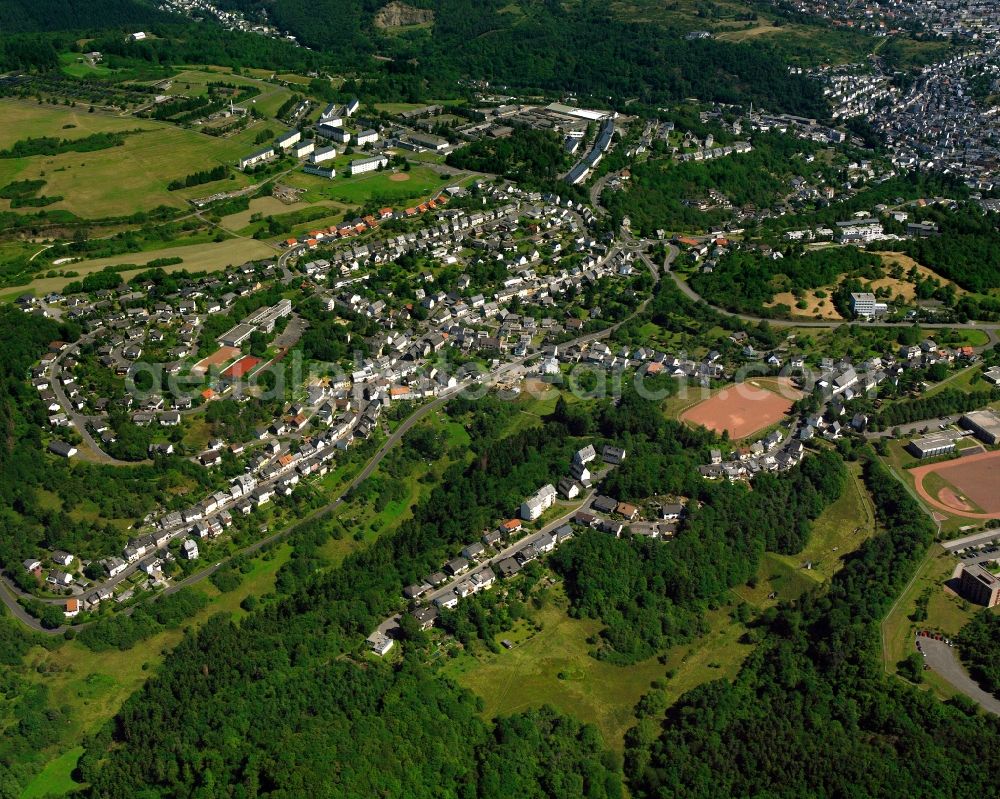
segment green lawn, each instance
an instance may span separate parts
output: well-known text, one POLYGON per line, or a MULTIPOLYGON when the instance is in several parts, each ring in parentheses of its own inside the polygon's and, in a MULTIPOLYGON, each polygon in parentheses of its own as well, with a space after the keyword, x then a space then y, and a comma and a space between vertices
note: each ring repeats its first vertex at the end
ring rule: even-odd
POLYGON ((69 52, 59 54, 60 68, 64 74, 76 78, 106 78, 115 73, 112 69, 100 62, 92 65, 81 53, 69 52))
POLYGON ((814 522, 808 544, 800 554, 792 556, 774 554, 773 557, 792 568, 799 568, 808 561, 813 567, 802 572, 818 584, 828 581, 843 565, 845 559, 875 532, 874 509, 860 476, 860 465, 853 463, 848 465, 850 478, 840 498, 825 510, 821 516, 814 522))
MULTIPOLYGON (((164 205, 184 208, 186 195, 205 194, 205 187, 198 187, 198 191, 168 192, 166 188, 170 181, 221 164, 233 164, 240 155, 254 149, 253 139, 265 124, 260 121, 230 138, 218 138, 153 120, 143 120, 104 113, 88 114, 85 108, 41 106, 25 101, 0 99, 0 115, 5 122, 0 138, 0 146, 8 146, 26 134, 78 138, 97 132, 123 131, 140 129, 144 132, 128 136, 122 146, 88 153, 71 152, 58 155, 0 160, 0 186, 14 180, 44 179, 43 195, 64 197, 62 201, 49 206, 50 210, 65 209, 85 217, 123 215, 164 205)), ((241 176, 222 185, 235 189, 249 181, 241 176)))
MULTIPOLYGON (((982 368, 978 366, 972 366, 950 374, 942 381, 932 387, 923 394, 924 398, 930 398, 945 390, 956 389, 962 391, 982 390, 989 387, 987 383, 981 381, 982 368)), ((983 331, 970 331, 978 334, 983 331)))
POLYGON ((397 204, 411 200, 426 199, 439 190, 454 183, 455 179, 442 180, 440 175, 426 167, 415 166, 408 172, 398 172, 406 180, 391 180, 397 173, 392 170, 372 172, 357 176, 349 176, 347 166, 350 161, 365 156, 360 154, 352 156, 340 156, 334 163, 338 176, 331 180, 297 171, 289 174, 285 180, 288 184, 306 189, 304 199, 311 202, 326 199, 356 206, 371 203, 397 204))
POLYGON ((634 706, 655 680, 664 680, 669 668, 677 671, 667 685, 671 700, 709 680, 734 676, 751 647, 738 642, 744 630, 721 611, 709 614, 710 632, 693 643, 671 649, 665 664, 655 657, 625 668, 594 659, 587 639, 601 629, 600 621, 571 619, 566 613, 566 598, 556 586, 542 608, 531 613, 531 624, 519 622, 516 629, 499 636, 514 641, 514 648, 494 654, 478 646, 473 654, 463 654, 446 662, 441 671, 483 698, 486 719, 548 704, 599 728, 606 745, 621 753, 625 732, 635 723, 634 706))
MULTIPOLYGON (((959 561, 936 543, 927 552, 914 577, 890 611, 881 626, 883 662, 887 673, 896 674, 896 663, 914 651, 912 640, 917 630, 930 629, 954 637, 980 608, 969 604, 945 586, 959 561), (923 596, 927 599, 927 618, 918 622, 911 619, 917 608, 918 600, 923 596)), ((924 671, 925 685, 941 698, 947 699, 956 692, 949 684, 932 673, 924 671)), ((994 608, 994 612, 1000 612, 1000 608, 994 608)))
POLYGON ((371 477, 376 480, 394 480, 401 483, 405 489, 405 495, 399 499, 388 503, 379 511, 374 505, 374 500, 363 500, 359 497, 344 503, 333 512, 332 523, 341 536, 328 540, 321 549, 321 553, 331 565, 335 565, 360 544, 370 543, 377 538, 396 529, 402 522, 411 517, 413 508, 429 495, 437 482, 458 457, 465 457, 470 439, 464 427, 439 410, 420 422, 419 427, 430 428, 445 440, 446 448, 444 456, 433 462, 418 461, 412 464, 409 472, 404 475, 392 473, 388 468, 392 456, 382 462, 371 477))
POLYGON ((794 555, 784 555, 767 551, 763 557, 754 586, 740 586, 733 590, 737 596, 760 609, 798 597, 803 593, 826 583, 843 566, 845 558, 849 556, 868 538, 875 533, 874 508, 861 479, 860 464, 848 464, 850 477, 840 498, 826 509, 813 524, 809 540, 802 552, 794 555), (812 568, 804 568, 808 562, 812 568))
POLYGON ((21 799, 41 799, 47 797, 64 795, 82 786, 76 782, 71 775, 84 751, 83 746, 76 746, 47 763, 45 767, 25 788, 21 795, 21 799))

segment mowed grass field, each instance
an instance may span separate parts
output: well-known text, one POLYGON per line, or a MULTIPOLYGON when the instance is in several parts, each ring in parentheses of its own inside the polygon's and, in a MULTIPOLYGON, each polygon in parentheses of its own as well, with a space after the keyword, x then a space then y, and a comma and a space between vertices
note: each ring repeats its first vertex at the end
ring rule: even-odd
POLYGON ((81 786, 71 776, 84 750, 81 745, 68 750, 47 764, 43 770, 28 784, 21 795, 21 799, 42 799, 46 797, 64 795, 81 786))
POLYGON ((395 171, 372 172, 356 176, 348 176, 347 165, 352 157, 336 160, 337 177, 331 180, 297 171, 289 174, 283 182, 306 189, 304 199, 308 201, 333 200, 349 205, 362 205, 374 201, 399 204, 413 200, 425 199, 447 186, 459 184, 464 176, 456 175, 443 179, 441 175, 426 167, 416 166, 408 172, 399 172, 406 180, 392 180, 395 171))
MULTIPOLYGON (((10 159, 0 159, 0 186, 14 180, 43 179, 47 182, 40 194, 65 198, 47 208, 69 210, 83 217, 125 215, 163 205, 185 207, 185 197, 206 194, 219 189, 214 184, 183 192, 169 192, 166 187, 171 181, 220 164, 233 164, 239 156, 253 149, 253 140, 265 123, 258 122, 231 138, 218 138, 158 122, 102 113, 88 114, 85 108, 42 106, 19 100, 0 100, 0 117, 6 122, 0 129, 0 146, 8 147, 21 137, 43 135, 74 139, 97 133, 140 129, 144 132, 128 136, 122 146, 86 153, 71 152, 58 155, 10 159), (64 129, 67 124, 77 126, 64 129)), ((236 180, 223 182, 226 189, 236 189, 250 181, 240 176, 236 180)))
POLYGON ((531 620, 542 628, 537 632, 522 620, 514 631, 500 635, 514 642, 514 648, 495 654, 479 648, 474 655, 464 654, 443 665, 443 672, 482 698, 487 719, 547 704, 598 727, 607 746, 621 753, 625 732, 635 724, 634 706, 655 680, 665 680, 668 670, 676 670, 666 687, 671 701, 704 682, 725 677, 733 678, 752 646, 739 643, 744 628, 730 620, 725 610, 708 613, 710 632, 692 643, 672 648, 664 664, 656 657, 623 668, 591 657, 587 639, 602 629, 599 620, 573 619, 566 614, 566 598, 558 586, 552 589, 541 609, 531 612, 531 620))

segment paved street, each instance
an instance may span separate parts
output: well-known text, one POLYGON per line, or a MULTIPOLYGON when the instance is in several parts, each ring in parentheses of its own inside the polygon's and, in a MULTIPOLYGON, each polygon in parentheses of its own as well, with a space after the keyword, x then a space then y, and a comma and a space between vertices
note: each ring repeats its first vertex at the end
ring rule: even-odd
POLYGON ((591 489, 582 503, 574 505, 572 509, 558 518, 547 524, 538 531, 530 532, 502 550, 496 555, 472 568, 466 573, 458 576, 421 598, 421 604, 429 604, 439 597, 453 593, 456 587, 469 579, 471 575, 487 566, 494 566, 503 560, 511 556, 523 547, 526 539, 541 532, 550 533, 568 522, 581 510, 586 510, 590 508, 597 489, 591 489))
POLYGON ((968 697, 989 712, 1000 715, 1000 700, 982 689, 969 676, 958 658, 957 649, 950 647, 942 641, 928 638, 919 638, 920 643, 926 655, 925 661, 932 669, 957 690, 968 697))

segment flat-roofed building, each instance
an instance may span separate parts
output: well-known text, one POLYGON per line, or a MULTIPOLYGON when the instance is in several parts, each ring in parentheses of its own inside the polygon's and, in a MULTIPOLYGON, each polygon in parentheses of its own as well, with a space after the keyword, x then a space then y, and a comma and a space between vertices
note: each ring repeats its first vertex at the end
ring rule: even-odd
POLYGON ((274 146, 267 146, 248 155, 241 158, 239 162, 240 169, 244 170, 265 162, 274 158, 276 153, 274 146))
POLYGON ((388 158, 385 156, 376 156, 376 157, 360 159, 352 161, 350 165, 350 172, 352 176, 378 170, 380 168, 385 168, 388 164, 388 158))
POLYGON ((221 335, 217 341, 224 346, 237 347, 241 346, 243 342, 247 341, 255 330, 254 325, 244 324, 238 324, 221 335))
POLYGON ((992 446, 1000 442, 1000 416, 990 410, 971 411, 962 416, 959 423, 961 427, 970 431, 983 442, 992 446))
POLYGON ((957 448, 953 436, 933 435, 909 441, 907 448, 914 456, 923 459, 935 457, 952 452, 957 448))
POLYGON ((1000 579, 976 562, 971 565, 963 565, 959 581, 959 590, 962 596, 971 601, 989 608, 1000 604, 1000 579))
POLYGON ((868 292, 859 292, 855 293, 851 293, 852 310, 857 317, 864 318, 870 318, 887 313, 888 307, 886 303, 878 301, 874 293, 868 292))

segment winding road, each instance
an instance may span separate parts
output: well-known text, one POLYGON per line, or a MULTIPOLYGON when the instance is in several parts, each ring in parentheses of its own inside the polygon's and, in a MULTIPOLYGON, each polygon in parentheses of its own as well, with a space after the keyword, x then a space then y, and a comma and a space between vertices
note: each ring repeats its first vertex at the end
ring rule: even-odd
MULTIPOLYGON (((891 322, 883 321, 863 322, 851 320, 833 321, 778 319, 731 311, 723 307, 711 303, 705 299, 674 271, 667 268, 666 270, 680 291, 694 302, 704 303, 722 315, 753 323, 767 322, 771 327, 784 327, 833 329, 844 326, 856 325, 866 327, 904 328, 912 326, 913 322, 891 322)), ((1000 341, 1000 323, 935 323, 922 322, 918 325, 923 329, 956 329, 965 328, 981 330, 987 334, 989 343, 976 349, 981 351, 1000 341)), ((669 244, 673 254, 670 261, 677 255, 677 248, 669 244)))

